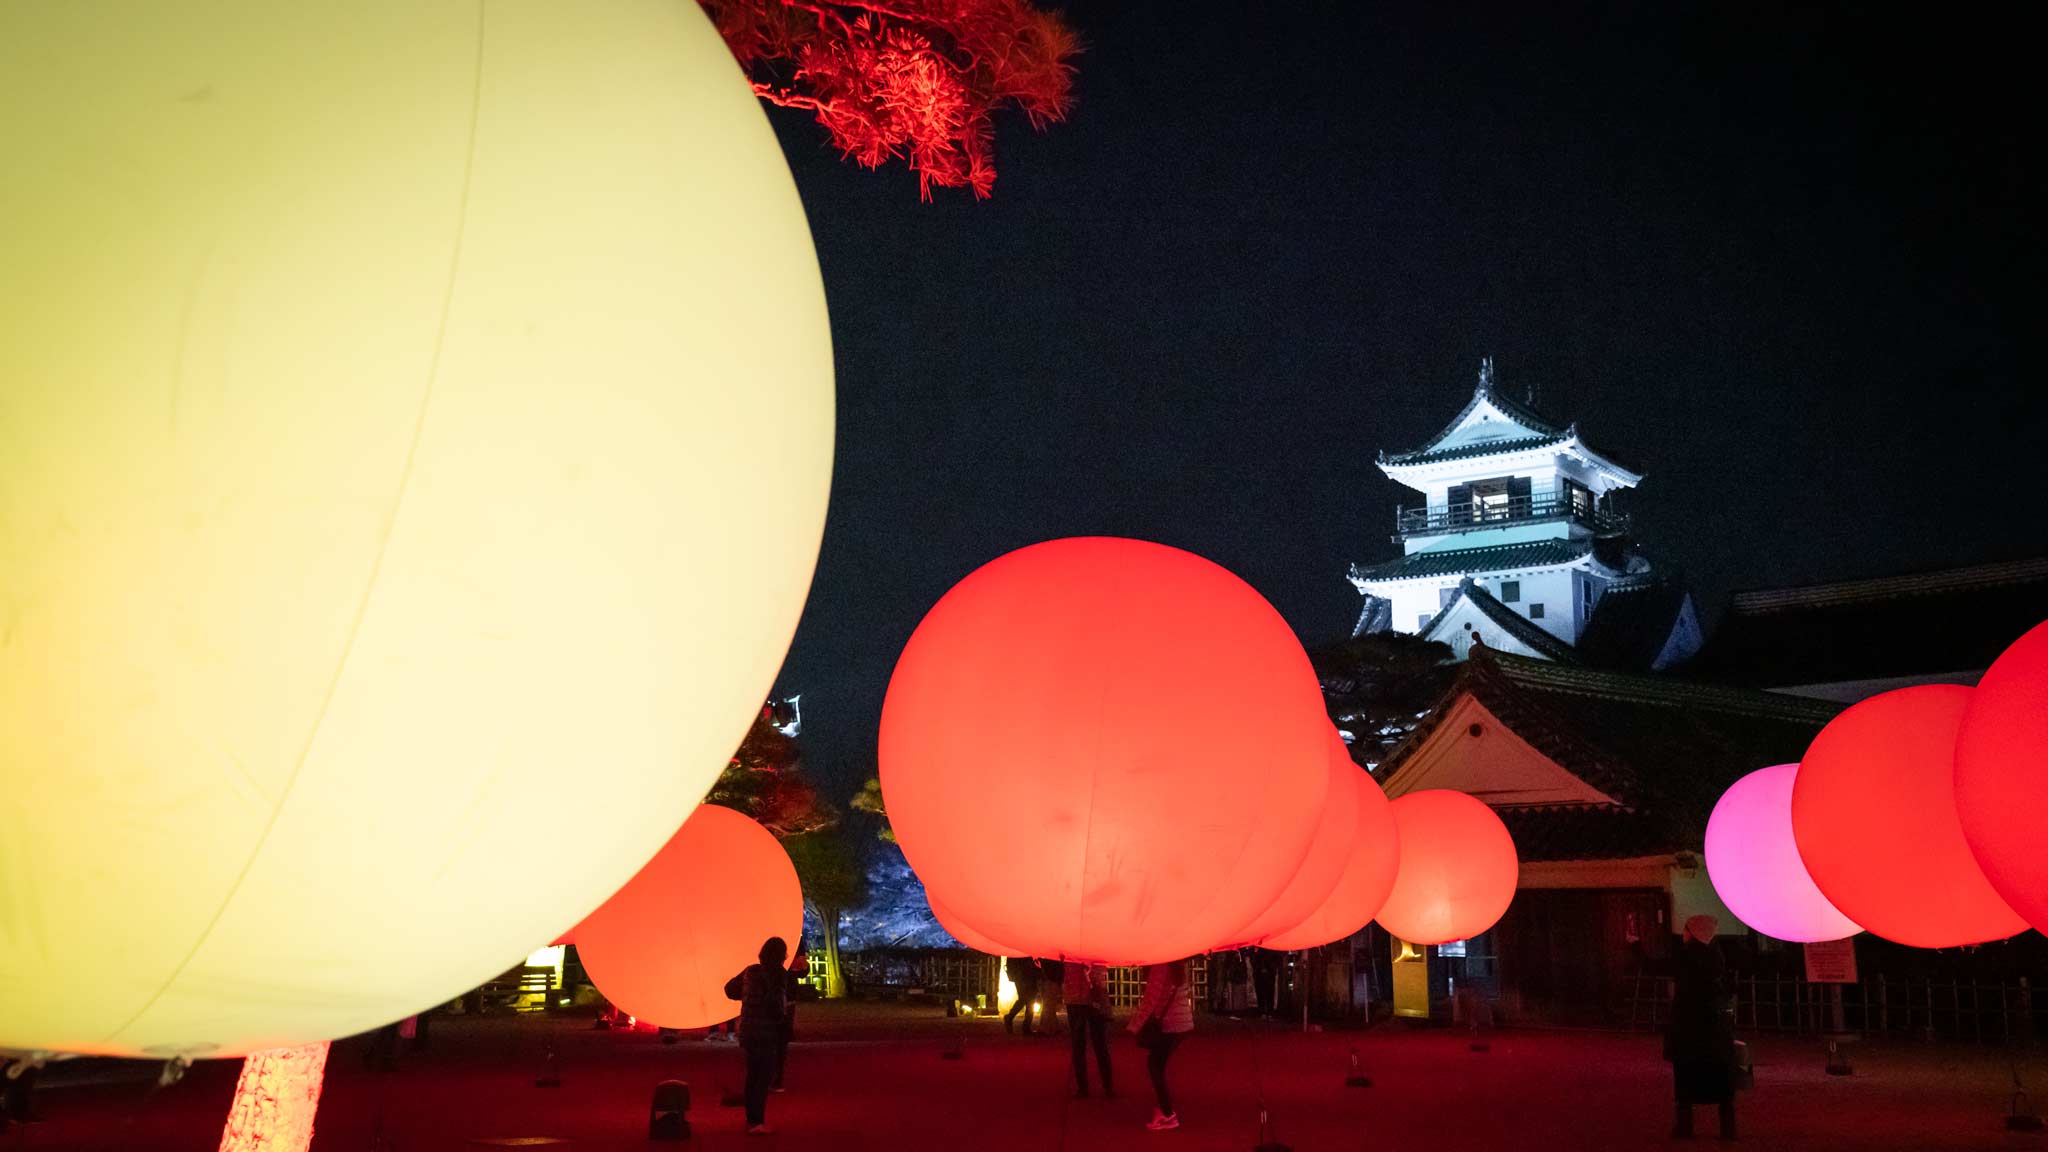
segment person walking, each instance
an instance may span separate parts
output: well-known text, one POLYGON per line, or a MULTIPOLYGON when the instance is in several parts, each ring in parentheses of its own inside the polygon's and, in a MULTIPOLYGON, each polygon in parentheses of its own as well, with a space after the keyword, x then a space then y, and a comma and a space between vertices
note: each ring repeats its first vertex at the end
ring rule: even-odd
POLYGON ((1041 973, 1036 960, 1029 957, 1011 957, 1007 962, 1007 970, 1018 996, 1004 1017, 1005 1032, 1011 1031, 1013 1019, 1021 1012, 1023 1016, 1022 1033, 1026 1036, 1033 1035, 1033 1005, 1038 999, 1041 973))
POLYGON ((1169 1060, 1184 1038, 1194 1029, 1188 962, 1184 960, 1148 966, 1142 998, 1128 1025, 1141 1046, 1148 1050, 1147 1064, 1157 1102, 1156 1113, 1146 1127, 1156 1132, 1179 1127, 1179 1119, 1169 1089, 1166 1073, 1169 1060))
POLYGON ((1736 1139, 1734 1104, 1735 1050, 1732 1007, 1725 960, 1712 944, 1718 925, 1714 917, 1701 915, 1686 920, 1683 941, 1671 966, 1674 990, 1663 1053, 1674 1069, 1674 1138, 1691 1138, 1694 1133, 1694 1105, 1713 1104, 1719 1109, 1719 1137, 1726 1142, 1736 1139))
POLYGON ((787 944, 781 937, 770 937, 761 945, 757 961, 727 982, 724 989, 727 998, 741 1002, 739 1041, 745 1057, 746 1076, 744 1098, 748 1134, 770 1134, 765 1117, 766 1101, 775 1081, 783 1034, 788 1017, 787 944))
POLYGON ((1092 1043, 1104 1099, 1114 1098, 1111 1058, 1108 1041, 1108 1029, 1112 1014, 1111 995, 1107 968, 1103 964, 1068 961, 1064 968, 1062 992, 1068 1018, 1076 1098, 1088 1098, 1090 1093, 1086 1050, 1092 1043))

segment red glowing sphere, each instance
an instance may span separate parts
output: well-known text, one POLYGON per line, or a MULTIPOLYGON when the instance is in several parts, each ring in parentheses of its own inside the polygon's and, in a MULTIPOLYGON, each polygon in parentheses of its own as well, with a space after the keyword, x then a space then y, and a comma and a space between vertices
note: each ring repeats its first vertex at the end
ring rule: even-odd
POLYGON ((1833 906, 1810 878, 1794 840, 1791 813, 1792 795, 1799 764, 1783 764, 1751 772, 1728 789, 1714 807, 1705 832, 1705 860, 1710 879, 1721 901, 1747 926, 1776 939, 1804 943, 1838 940, 1858 933, 1862 929, 1833 906))
POLYGON ((956 941, 966 948, 994 956, 1016 956, 1025 954, 984 936, 961 920, 927 890, 926 896, 928 904, 939 926, 956 941))
POLYGON ((1329 783, 1321 820, 1305 858, 1286 888, 1256 920, 1233 935, 1239 944, 1258 944, 1304 921, 1319 909, 1335 889, 1352 857, 1359 824, 1358 782, 1372 783, 1351 759, 1343 738, 1330 728, 1329 783))
POLYGON ((1389 804, 1399 837, 1400 865, 1391 893, 1375 918, 1389 933, 1412 944, 1438 944, 1472 938, 1492 927, 1510 906, 1517 884, 1519 865, 1514 842, 1498 816, 1482 802, 1462 792, 1427 789, 1396 798, 1389 804))
POLYGON ((1263 947, 1279 950, 1311 948, 1339 940, 1359 931, 1380 912, 1395 884, 1401 860, 1401 840, 1392 809, 1377 781, 1352 765, 1350 794, 1356 808, 1355 827, 1349 852, 1336 885, 1318 907, 1305 918, 1263 939, 1263 947))
POLYGON ((881 782, 893 829, 911 866, 972 928, 1033 955, 1126 964, 1162 962, 1200 953, 1224 941, 1271 905, 1299 869, 1319 824, 1329 771, 1322 695, 1305 653, 1277 612, 1244 582, 1208 560, 1162 545, 1110 537, 1055 540, 1006 554, 968 575, 931 609, 907 644, 889 684, 878 738, 881 782))
POLYGON ((1996 893, 1973 857, 1958 815, 1954 778, 1956 736, 1973 690, 1955 685, 1927 685, 1886 692, 1857 703, 1832 720, 1813 741, 1799 767, 1792 792, 1791 817, 1797 850, 1816 886, 1843 915, 1878 936, 1911 946, 1935 948, 1997 940, 2023 930, 2027 925, 1996 893))
POLYGON ((638 874, 574 929, 579 955, 592 982, 618 1009, 638 1019, 671 1028, 703 1027, 729 1020, 738 1014, 738 1005, 723 994, 726 982, 753 962, 766 938, 780 936, 796 956, 802 925, 802 895, 796 871, 780 843, 756 821, 728 808, 702 804, 638 874))
POLYGON ((1964 835, 1989 882, 2007 904, 2037 929, 2048 931, 2048 851, 2043 848, 2042 827, 2048 820, 2048 622, 2030 629, 1994 662, 1975 689, 1962 720, 1957 744, 1954 781, 1957 807, 1964 835))

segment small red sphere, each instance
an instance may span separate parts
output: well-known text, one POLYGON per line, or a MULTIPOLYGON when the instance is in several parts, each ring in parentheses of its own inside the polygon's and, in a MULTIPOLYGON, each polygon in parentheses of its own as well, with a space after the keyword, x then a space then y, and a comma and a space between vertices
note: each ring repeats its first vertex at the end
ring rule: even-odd
POLYGON ((1330 729, 1329 786, 1320 824, 1301 866, 1277 899, 1252 923, 1234 934, 1237 944, 1259 944, 1304 921, 1317 911, 1334 891, 1351 860, 1359 826, 1359 806, 1356 790, 1360 783, 1373 783, 1353 761, 1340 734, 1330 729))
POLYGON ((1492 927, 1510 906, 1517 885, 1519 864, 1514 842, 1498 816, 1482 802, 1463 792, 1427 789, 1395 798, 1390 806, 1400 841, 1400 866, 1392 890, 1375 919, 1398 939, 1417 944, 1438 944, 1472 938, 1492 927))
POLYGON ((1401 841, 1391 806, 1378 783, 1363 771, 1354 769, 1352 796, 1356 806, 1356 825, 1349 854, 1336 886, 1319 906, 1305 918, 1263 940, 1263 946, 1280 951, 1315 947, 1348 937, 1361 929, 1380 912, 1395 884, 1401 860, 1401 841))
POLYGON ((1792 791, 1791 814, 1796 848, 1814 883, 1841 914, 1879 937, 1915 947, 1950 947, 2005 938, 2028 926, 1993 890, 1965 840, 1956 802, 1954 757, 1958 732, 1973 689, 1952 685, 1926 685, 1882 693, 1851 706, 1820 731, 1800 763, 1792 791))
POLYGON ((724 996, 725 982, 753 963, 767 937, 781 936, 794 957, 799 947, 803 913, 800 883, 790 859, 770 832, 743 814, 724 807, 702 804, 638 874, 574 929, 579 955, 592 982, 618 1009, 641 1020, 672 1028, 704 1027, 734 1018, 740 1005, 724 996))

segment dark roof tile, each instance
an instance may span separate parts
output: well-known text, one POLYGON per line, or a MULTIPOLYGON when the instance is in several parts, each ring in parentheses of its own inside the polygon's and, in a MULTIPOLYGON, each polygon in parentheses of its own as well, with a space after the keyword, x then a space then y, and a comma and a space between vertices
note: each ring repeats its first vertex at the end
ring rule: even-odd
POLYGON ((2048 617, 2048 557, 1902 576, 1738 593, 1697 657, 1686 668, 1687 675, 1737 684, 1780 687, 1982 670, 2019 635, 2048 617))

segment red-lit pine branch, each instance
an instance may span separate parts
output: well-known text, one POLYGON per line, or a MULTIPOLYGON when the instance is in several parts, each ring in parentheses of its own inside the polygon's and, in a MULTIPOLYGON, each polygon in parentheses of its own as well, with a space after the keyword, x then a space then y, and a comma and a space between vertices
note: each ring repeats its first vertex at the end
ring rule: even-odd
POLYGON ((929 201, 932 187, 970 187, 978 199, 989 195, 994 181, 993 113, 1015 107, 1037 130, 1065 118, 1071 102, 1072 57, 1079 51, 1078 40, 1057 14, 1016 0, 700 0, 762 97, 776 104, 812 111, 844 154, 870 169, 900 157, 919 175, 921 197, 929 201))

